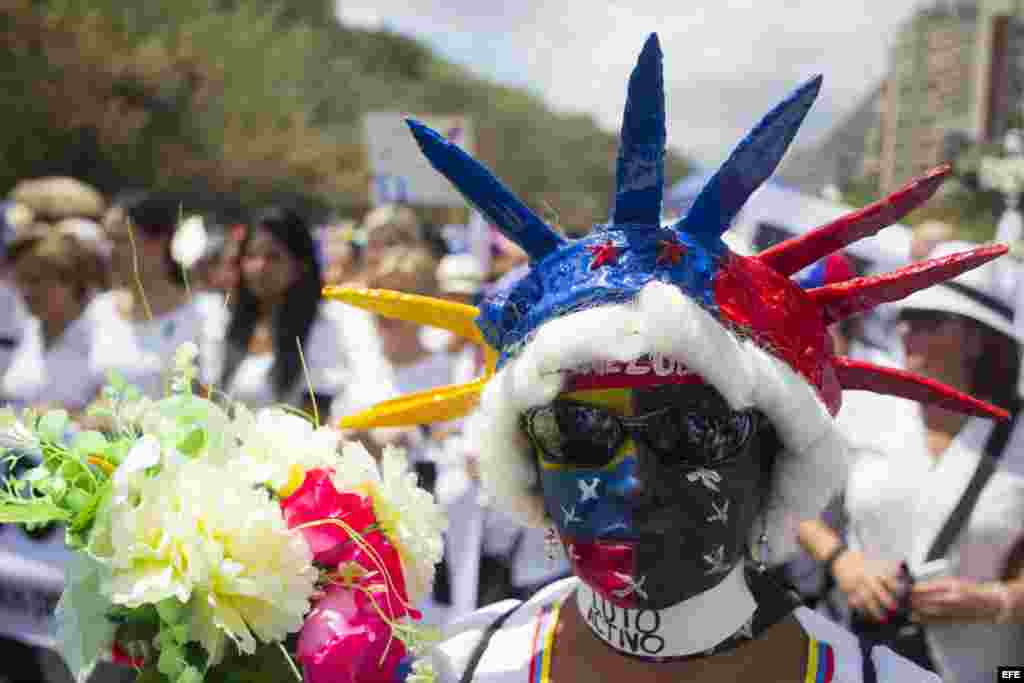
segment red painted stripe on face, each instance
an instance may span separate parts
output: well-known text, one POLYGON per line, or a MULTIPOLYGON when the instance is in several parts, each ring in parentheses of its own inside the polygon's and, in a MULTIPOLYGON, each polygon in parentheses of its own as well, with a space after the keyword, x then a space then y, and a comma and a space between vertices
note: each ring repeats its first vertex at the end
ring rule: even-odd
POLYGON ((636 581, 637 556, 635 543, 618 541, 579 541, 565 535, 562 539, 575 574, 596 592, 618 607, 638 609, 637 596, 629 587, 636 581))

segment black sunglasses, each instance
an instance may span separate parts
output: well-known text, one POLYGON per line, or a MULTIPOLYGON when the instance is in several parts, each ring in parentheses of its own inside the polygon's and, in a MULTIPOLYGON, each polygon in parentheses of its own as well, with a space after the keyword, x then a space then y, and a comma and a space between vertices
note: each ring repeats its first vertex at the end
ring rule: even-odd
POLYGON ((529 409, 520 418, 521 428, 544 459, 553 463, 585 467, 599 467, 609 464, 628 436, 640 441, 666 462, 698 467, 718 464, 741 452, 749 439, 759 428, 761 414, 755 410, 732 411, 719 415, 696 413, 684 407, 671 406, 635 417, 618 416, 601 407, 559 399, 553 403, 529 409))

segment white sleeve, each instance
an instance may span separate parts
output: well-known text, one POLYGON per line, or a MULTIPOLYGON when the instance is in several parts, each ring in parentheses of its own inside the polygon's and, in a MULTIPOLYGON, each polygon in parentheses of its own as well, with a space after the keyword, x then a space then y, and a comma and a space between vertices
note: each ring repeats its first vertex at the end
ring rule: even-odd
POLYGON ((871 657, 875 665, 878 683, 941 683, 941 678, 936 674, 920 667, 905 658, 901 657, 885 646, 875 646, 871 652, 871 657))
POLYGON ((310 385, 315 393, 331 396, 341 393, 349 379, 350 364, 343 332, 336 320, 320 314, 315 320, 303 352, 310 385))
POLYGON ((434 669, 437 683, 459 683, 466 668, 469 664, 479 642, 491 624, 518 605, 520 601, 512 600, 505 600, 487 606, 452 622, 445 627, 442 640, 431 650, 430 656, 434 669))
POLYGON ((339 336, 340 355, 344 357, 346 373, 344 385, 336 394, 330 411, 332 421, 396 396, 395 383, 391 367, 383 355, 372 315, 355 307, 345 307, 345 311, 334 317, 339 336))

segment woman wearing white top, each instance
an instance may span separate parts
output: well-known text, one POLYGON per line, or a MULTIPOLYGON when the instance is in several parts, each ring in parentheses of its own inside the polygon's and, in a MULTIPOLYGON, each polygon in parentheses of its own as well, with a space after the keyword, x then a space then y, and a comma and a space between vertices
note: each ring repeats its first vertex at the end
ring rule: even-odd
POLYGON ((3 375, 0 393, 5 401, 41 408, 43 404, 78 412, 96 397, 100 386, 98 377, 88 371, 89 357, 95 337, 91 318, 84 314, 94 295, 105 283, 98 256, 73 236, 59 232, 54 227, 41 224, 14 240, 9 250, 16 285, 33 317, 26 335, 9 370, 3 375))
POLYGON ((270 207, 254 219, 241 248, 241 282, 222 343, 214 342, 211 352, 205 356, 211 363, 205 377, 221 391, 254 409, 283 403, 314 414, 314 400, 317 409, 328 406, 347 380, 343 340, 335 323, 322 314, 320 293, 322 282, 313 239, 307 223, 293 211, 270 207))
MULTIPOLYGON (((895 574, 898 564, 906 560, 911 575, 924 573, 923 563, 937 535, 962 496, 982 457, 995 426, 991 420, 965 417, 936 407, 922 405, 919 412, 889 412, 878 437, 874 438, 850 473, 845 500, 850 532, 850 547, 847 551, 836 534, 819 522, 804 522, 800 540, 820 560, 827 560, 853 608, 865 617, 883 624, 891 619, 906 585, 895 574)), ((928 654, 945 680, 966 683, 992 680, 997 665, 1019 663, 1024 655, 1024 563, 1011 559, 1013 550, 1024 538, 1024 437, 1018 423, 1002 451, 998 469, 988 482, 947 558, 948 566, 940 577, 915 581, 908 595, 913 620, 923 623, 928 654)), ((900 306, 906 368, 986 399, 1012 412, 1018 401, 1015 379, 1020 360, 1020 340, 1014 335, 1012 299, 1000 292, 990 264, 941 285, 912 295, 900 306)), ((947 242, 930 256, 943 256, 973 245, 947 242)))
POLYGON ((104 228, 113 245, 112 260, 115 289, 97 296, 86 313, 93 320, 96 338, 91 352, 89 370, 103 383, 111 373, 117 373, 148 396, 157 398, 165 394, 166 369, 175 350, 186 341, 198 342, 203 324, 202 312, 189 297, 182 272, 172 258, 170 246, 182 204, 169 196, 139 194, 116 201, 104 218, 104 228))

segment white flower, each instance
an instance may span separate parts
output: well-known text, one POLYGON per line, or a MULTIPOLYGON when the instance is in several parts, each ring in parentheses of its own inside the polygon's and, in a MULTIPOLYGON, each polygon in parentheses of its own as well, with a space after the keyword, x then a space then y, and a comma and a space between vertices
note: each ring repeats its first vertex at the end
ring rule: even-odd
POLYGON ((38 436, 23 423, 20 419, 16 418, 13 411, 5 408, 0 414, 0 452, 13 449, 35 452, 39 449, 40 445, 38 436))
POLYGON ((223 655, 225 636, 232 638, 245 654, 255 651, 255 636, 266 642, 278 641, 301 627, 317 577, 310 550, 300 533, 289 531, 278 506, 264 490, 255 489, 232 469, 213 466, 200 460, 188 460, 140 483, 137 504, 123 503, 112 505, 108 543, 96 545, 111 549, 103 559, 112 572, 102 589, 114 604, 136 607, 172 597, 189 606, 191 632, 215 659, 223 655))
POLYGON ((117 417, 126 425, 140 425, 143 421, 151 412, 155 404, 153 400, 145 396, 141 396, 134 400, 124 402, 118 408, 117 417))
POLYGON ((189 341, 181 344, 176 350, 174 356, 174 365, 173 369, 174 375, 186 384, 190 383, 197 374, 198 370, 196 364, 196 360, 199 354, 198 346, 193 342, 189 341))
POLYGON ((426 596, 432 583, 436 564, 441 560, 443 552, 442 534, 447 527, 447 518, 431 493, 419 487, 415 473, 411 472, 404 451, 390 446, 385 448, 379 469, 372 457, 360 443, 349 443, 344 446, 342 462, 336 467, 332 481, 338 491, 365 488, 370 491, 374 506, 374 513, 389 539, 400 553, 409 599, 414 604, 426 596))
POLYGON ((306 470, 338 464, 337 452, 341 434, 337 430, 327 427, 314 428, 309 421, 279 408, 262 409, 254 416, 241 406, 236 406, 235 431, 241 443, 236 468, 250 483, 267 484, 282 495, 286 495, 299 485, 306 470))
POLYGON ((133 444, 124 460, 114 472, 112 479, 112 497, 114 504, 120 505, 128 502, 133 492, 139 489, 145 477, 145 470, 161 463, 161 448, 160 443, 153 435, 145 435, 133 444))

